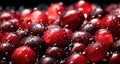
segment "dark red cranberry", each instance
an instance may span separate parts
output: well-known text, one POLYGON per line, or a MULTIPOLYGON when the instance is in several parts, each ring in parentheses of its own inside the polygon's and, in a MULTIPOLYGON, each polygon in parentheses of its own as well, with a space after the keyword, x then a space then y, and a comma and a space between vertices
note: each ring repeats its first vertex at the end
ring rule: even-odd
POLYGON ((63 28, 63 29, 65 32, 68 40, 72 40, 71 39, 73 32, 73 31, 67 28, 63 28))
POLYGON ((43 35, 43 33, 45 29, 46 28, 42 25, 44 24, 34 24, 30 26, 29 29, 29 33, 33 35, 43 35))
POLYGON ((113 43, 113 36, 112 35, 108 30, 104 29, 100 29, 95 33, 94 37, 96 41, 101 43, 105 44, 106 48, 108 48, 109 50, 109 48, 113 43))
POLYGON ((68 11, 63 15, 61 16, 60 20, 60 24, 62 27, 66 27, 72 30, 78 29, 82 24, 85 19, 83 14, 79 11, 74 10, 70 10, 68 11))
POLYGON ((60 59, 64 57, 64 52, 61 48, 57 47, 50 47, 45 51, 45 55, 48 56, 58 59, 60 59))
POLYGON ((1 32, 0 33, 0 42, 4 34, 1 32))
POLYGON ((85 24, 87 25, 81 26, 79 30, 82 31, 88 32, 89 33, 93 35, 98 29, 96 26, 90 23, 85 24))
POLYGON ((69 48, 69 52, 70 54, 75 53, 81 53, 85 50, 85 46, 81 43, 77 42, 70 44, 69 48))
POLYGON ((117 37, 119 34, 119 29, 118 31, 119 27, 119 22, 118 24, 119 20, 118 17, 117 17, 113 15, 108 15, 104 17, 103 17, 100 22, 100 28, 104 28, 110 30, 110 31, 114 37, 117 37))
POLYGON ((120 53, 113 53, 110 59, 108 64, 120 64, 120 60, 119 62, 120 57, 120 53))
POLYGON ((30 48, 26 46, 22 46, 16 49, 15 50, 12 55, 12 60, 14 64, 34 64, 36 57, 36 55, 34 51, 30 48))
POLYGON ((87 19, 89 20, 93 18, 102 18, 108 13, 100 7, 98 7, 94 9, 88 17, 87 19))
POLYGON ((92 10, 92 6, 89 2, 81 0, 79 1, 73 5, 73 7, 75 10, 79 10, 83 12, 85 14, 90 14, 92 10))
POLYGON ((10 19, 15 17, 15 14, 11 11, 3 11, 0 15, 0 21, 6 20, 6 21, 10 19))
POLYGON ((11 32, 16 31, 18 27, 11 22, 8 22, 6 21, 0 24, 0 31, 5 32, 11 32))
POLYGON ((66 9, 63 4, 64 3, 53 3, 55 4, 50 4, 52 5, 48 8, 47 13, 49 21, 47 22, 50 24, 55 23, 53 22, 57 19, 56 18, 61 16, 66 10, 66 9))
POLYGON ((86 56, 88 59, 89 60, 94 62, 98 62, 103 60, 106 56, 107 52, 104 46, 100 43, 94 43, 89 45, 88 45, 85 51, 86 56))
POLYGON ((10 32, 12 33, 6 33, 2 38, 2 42, 9 42, 16 46, 20 43, 21 39, 17 34, 10 32))
POLYGON ((11 43, 7 42, 3 42, 1 43, 0 44, 0 59, 4 58, 9 59, 10 59, 11 55, 13 51, 14 47, 11 43))
POLYGON ((25 17, 23 22, 22 22, 25 28, 29 28, 32 24, 43 23, 41 24, 47 25, 48 21, 47 15, 42 11, 38 10, 34 10, 31 14, 25 17))
POLYGON ((77 53, 75 54, 73 54, 68 57, 66 61, 66 64, 87 64, 87 58, 83 55, 81 55, 77 53))
POLYGON ((101 20, 98 18, 94 18, 92 19, 87 23, 91 23, 92 24, 98 28, 99 28, 100 22, 101 20))
POLYGON ((60 46, 65 46, 66 44, 67 38, 63 29, 61 28, 51 28, 47 30, 44 32, 44 34, 43 38, 46 44, 46 45, 51 46, 55 45, 60 46))
POLYGON ((42 39, 43 38, 41 38, 38 36, 28 36, 30 37, 26 37, 21 41, 20 45, 25 45, 30 47, 37 52, 40 52, 42 53, 44 50, 45 46, 44 48, 44 43, 42 39), (42 51, 42 52, 41 52, 41 51, 42 51))
POLYGON ((73 33, 72 37, 72 41, 75 42, 79 42, 84 44, 88 44, 91 43, 91 38, 92 38, 91 34, 90 34, 86 32, 81 31, 77 31, 73 33))
POLYGON ((24 37, 28 36, 28 29, 18 29, 15 33, 20 37, 24 37))
POLYGON ((38 64, 57 64, 56 60, 54 58, 50 57, 44 57, 40 58, 40 59, 38 64))

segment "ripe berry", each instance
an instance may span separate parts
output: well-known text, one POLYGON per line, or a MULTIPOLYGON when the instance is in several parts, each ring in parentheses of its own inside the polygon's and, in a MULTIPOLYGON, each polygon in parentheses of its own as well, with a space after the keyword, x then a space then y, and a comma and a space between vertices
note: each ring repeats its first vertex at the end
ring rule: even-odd
POLYGON ((110 59, 108 64, 120 64, 119 58, 120 60, 120 54, 118 53, 113 53, 110 59))
POLYGON ((71 36, 72 38, 73 31, 67 28, 63 28, 63 30, 64 30, 68 40, 71 40, 71 36))

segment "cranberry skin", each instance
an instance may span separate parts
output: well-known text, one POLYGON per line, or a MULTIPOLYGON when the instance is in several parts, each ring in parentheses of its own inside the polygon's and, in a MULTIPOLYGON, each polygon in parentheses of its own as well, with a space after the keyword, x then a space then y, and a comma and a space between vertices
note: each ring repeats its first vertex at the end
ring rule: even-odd
POLYGON ((3 11, 0 15, 0 21, 7 20, 8 20, 15 17, 15 14, 11 11, 3 11))
POLYGON ((61 16, 60 20, 60 24, 62 27, 66 27, 72 30, 75 30, 79 28, 82 24, 85 19, 83 14, 79 11, 74 10, 70 10, 68 11, 63 15, 61 16))
POLYGON ((98 7, 94 9, 88 17, 87 19, 89 20, 93 18, 102 18, 108 13, 100 7, 98 7))
POLYGON ((52 25, 48 25, 46 29, 56 28, 60 28, 60 26, 58 25, 50 24, 52 25))
POLYGON ((15 50, 12 55, 12 60, 14 64, 34 64, 34 63, 36 56, 35 52, 30 48, 26 46, 22 46, 16 49, 15 50))
POLYGON ((63 28, 63 29, 65 32, 68 40, 72 40, 71 39, 73 32, 73 31, 67 28, 63 28))
POLYGON ((118 31, 119 27, 119 22, 118 24, 119 20, 116 16, 112 15, 108 15, 104 17, 101 19, 100 26, 100 28, 107 28, 109 31, 110 29, 110 31, 114 37, 117 37, 119 34, 119 29, 118 31))
POLYGON ((91 41, 90 39, 92 38, 91 34, 90 34, 86 32, 81 31, 77 31, 73 33, 72 38, 72 42, 79 42, 84 44, 88 44, 92 42, 91 41))
POLYGON ((83 12, 85 14, 90 14, 92 10, 92 6, 89 2, 85 1, 81 1, 83 0, 79 1, 73 5, 73 7, 75 10, 79 10, 83 12))
POLYGON ((64 52, 61 48, 57 47, 50 47, 45 51, 45 55, 48 56, 58 59, 60 59, 64 57, 64 52))
POLYGON ((10 32, 12 33, 6 33, 2 38, 2 42, 9 42, 16 46, 20 43, 21 39, 17 34, 10 32))
POLYGON ((48 23, 50 24, 54 23, 54 22, 56 18, 61 16, 66 10, 66 9, 63 4, 64 3, 53 3, 55 4, 51 4, 47 11, 48 19, 49 19, 48 23))
POLYGON ((0 59, 4 58, 9 59, 10 59, 10 57, 13 51, 14 47, 11 43, 7 42, 2 42, 0 45, 0 59))
POLYGON ((69 52, 70 54, 75 53, 81 53, 85 50, 85 46, 81 43, 77 42, 70 44, 69 48, 69 52))
POLYGON ((25 45, 30 47, 36 52, 40 52, 44 50, 44 43, 42 39, 43 38, 41 38, 38 36, 28 36, 30 37, 26 37, 21 41, 20 45, 25 45))
POLYGON ((119 58, 120 60, 120 54, 118 53, 113 53, 109 61, 109 64, 120 64, 119 58))
POLYGON ((73 54, 68 57, 66 61, 66 64, 87 64, 87 58, 83 55, 81 55, 77 53, 75 54, 73 54))
POLYGON ((107 51, 106 50, 104 46, 100 43, 94 43, 89 45, 88 45, 85 51, 86 55, 86 56, 90 61, 97 62, 102 61, 106 56, 107 51))
POLYGON ((53 28, 46 30, 44 33, 44 34, 43 38, 46 44, 46 45, 51 46, 56 45, 62 47, 60 46, 65 46, 66 44, 67 38, 63 29, 61 28, 53 28))
POLYGON ((93 35, 98 29, 96 26, 90 23, 85 24, 87 25, 81 26, 79 30, 82 31, 88 32, 89 33, 93 35))
POLYGON ((108 48, 109 50, 109 48, 113 43, 113 36, 112 35, 108 30, 104 29, 100 29, 95 33, 94 38, 97 42, 99 42, 105 44, 106 48, 108 48))
POLYGON ((44 57, 40 58, 40 59, 38 64, 57 64, 56 60, 54 58, 50 57, 44 57))
POLYGON ((25 28, 29 28, 32 24, 43 23, 41 24, 47 25, 48 21, 47 23, 48 19, 48 18, 46 14, 42 11, 38 10, 34 10, 31 14, 25 17, 23 22, 21 23, 23 24, 25 28))
POLYGON ((6 22, 2 22, 0 25, 0 30, 3 32, 13 32, 17 30, 19 28, 11 22, 4 21, 6 22))
POLYGON ((20 37, 22 38, 23 37, 27 37, 28 35, 28 29, 18 29, 15 33, 20 37))
POLYGON ((45 29, 44 25, 40 24, 34 24, 30 26, 29 29, 28 29, 30 34, 35 35, 43 35, 43 33, 45 29))
POLYGON ((0 42, 4 34, 1 32, 0 33, 0 42))
POLYGON ((111 12, 110 13, 110 14, 115 15, 120 19, 120 8, 118 8, 116 9, 111 12))
POLYGON ((94 18, 92 19, 87 23, 90 23, 97 27, 97 28, 101 27, 98 25, 100 25, 100 21, 102 21, 98 18, 94 18))
POLYGON ((24 9, 20 12, 20 17, 23 18, 26 16, 27 16, 31 13, 31 9, 26 9, 28 8, 24 9))

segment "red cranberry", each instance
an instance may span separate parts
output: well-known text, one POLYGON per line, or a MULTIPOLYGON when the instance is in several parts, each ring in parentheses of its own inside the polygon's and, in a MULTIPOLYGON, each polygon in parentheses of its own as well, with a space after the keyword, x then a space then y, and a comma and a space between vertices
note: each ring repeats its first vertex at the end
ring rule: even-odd
POLYGON ((28 36, 30 37, 26 37, 21 41, 20 45, 25 45, 30 47, 37 52, 41 52, 42 53, 41 51, 45 50, 44 49, 44 43, 42 39, 38 36, 28 36))
POLYGON ((84 55, 76 54, 78 53, 74 54, 73 54, 68 57, 66 61, 66 64, 87 64, 87 60, 85 56, 84 55))
POLYGON ((66 9, 63 4, 64 3, 53 3, 55 4, 50 4, 52 5, 48 8, 47 13, 49 21, 48 23, 50 24, 54 23, 55 19, 63 14, 66 10, 66 9))
POLYGON ((99 28, 100 22, 101 20, 99 18, 96 18, 92 19, 88 22, 90 23, 97 27, 98 28, 99 28))
POLYGON ((85 46, 81 43, 77 42, 70 44, 69 48, 69 52, 70 54, 75 53, 80 53, 81 51, 81 53, 85 50, 85 46))
POLYGON ((63 29, 65 32, 68 40, 72 40, 71 39, 73 32, 73 31, 67 28, 63 28, 63 29))
POLYGON ((29 27, 29 32, 33 35, 43 35, 43 33, 45 29, 45 27, 41 24, 34 24, 29 27))
POLYGON ((49 46, 57 45, 58 46, 65 46, 66 44, 67 39, 63 29, 61 28, 51 28, 47 30, 46 30, 43 37, 46 44, 49 46))
POLYGON ((54 57, 52 58, 60 59, 64 57, 64 52, 61 48, 57 47, 50 47, 46 50, 45 55, 47 56, 54 57))
POLYGON ((33 24, 41 23, 45 25, 47 24, 48 19, 46 14, 42 11, 38 10, 34 10, 29 16, 25 17, 23 22, 22 22, 25 28, 29 28, 29 26, 31 26, 33 24))
POLYGON ((7 42, 2 42, 0 45, 0 59, 5 58, 10 59, 10 57, 13 51, 13 47, 14 48, 11 43, 7 42))
POLYGON ((61 16, 60 20, 60 24, 62 27, 66 27, 71 29, 72 30, 78 29, 82 24, 85 19, 83 14, 79 11, 74 10, 70 10, 68 11, 63 15, 61 16))
POLYGON ((89 2, 81 0, 79 1, 73 5, 73 7, 74 9, 82 11, 84 14, 90 14, 92 10, 92 6, 89 2))
POLYGON ((18 29, 15 33, 20 37, 24 37, 28 36, 28 30, 26 29, 18 29))
POLYGON ((87 33, 88 32, 77 31, 75 32, 74 33, 72 37, 72 41, 74 42, 78 42, 82 43, 87 44, 91 43, 91 38, 92 38, 91 34, 87 33))
POLYGON ((114 37, 117 37, 119 34, 119 29, 118 31, 119 27, 119 22, 118 24, 119 20, 116 16, 112 15, 108 15, 104 17, 103 17, 100 22, 100 28, 107 28, 109 31, 110 29, 110 31, 114 37))
POLYGON ((52 25, 48 25, 46 29, 56 28, 60 28, 60 26, 58 25, 50 24, 52 25))
POLYGON ((36 56, 35 52, 30 48, 26 46, 22 46, 16 49, 15 50, 12 55, 12 60, 14 64, 34 64, 34 63, 36 56))
POLYGON ((24 9, 20 12, 20 17, 22 18, 29 15, 31 13, 31 9, 26 9, 28 8, 24 9))
POLYGON ((100 43, 95 43, 88 45, 85 51, 86 55, 87 58, 91 61, 95 62, 102 61, 105 57, 107 52, 103 45, 100 43))
POLYGON ((85 24, 87 25, 81 26, 79 30, 87 32, 93 35, 98 29, 96 26, 90 23, 85 24))
POLYGON ((18 27, 11 22, 8 22, 6 21, 0 24, 0 30, 3 32, 11 32, 16 31, 18 27))
POLYGON ((38 64, 57 64, 56 60, 54 58, 50 57, 44 57, 40 58, 40 59, 38 64))
POLYGON ((120 53, 113 53, 109 61, 109 64, 120 64, 120 60, 119 62, 120 57, 120 53))
POLYGON ((97 42, 104 43, 106 47, 106 48, 110 49, 109 48, 113 43, 113 39, 112 35, 108 30, 104 29, 99 29, 95 34, 95 36, 94 37, 97 42))
POLYGON ((1 21, 6 20, 6 21, 10 19, 15 17, 15 14, 11 11, 3 11, 0 15, 0 19, 1 21))
POLYGON ((6 33, 2 38, 2 42, 9 42, 16 46, 18 45, 21 40, 21 39, 17 34, 13 33, 6 33))

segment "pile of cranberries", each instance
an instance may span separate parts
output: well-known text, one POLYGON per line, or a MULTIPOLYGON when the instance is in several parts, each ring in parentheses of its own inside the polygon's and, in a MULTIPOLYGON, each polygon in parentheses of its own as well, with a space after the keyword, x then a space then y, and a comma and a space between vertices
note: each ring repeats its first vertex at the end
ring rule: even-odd
POLYGON ((96 4, 92 4, 86 1, 79 1, 69 6, 67 6, 60 2, 58 3, 52 3, 48 8, 47 6, 47 10, 41 9, 45 7, 31 9, 29 8, 25 8, 15 11, 17 10, 9 9, 1 10, 0 13, 0 64, 120 64, 120 4, 112 4, 104 8, 96 4))

